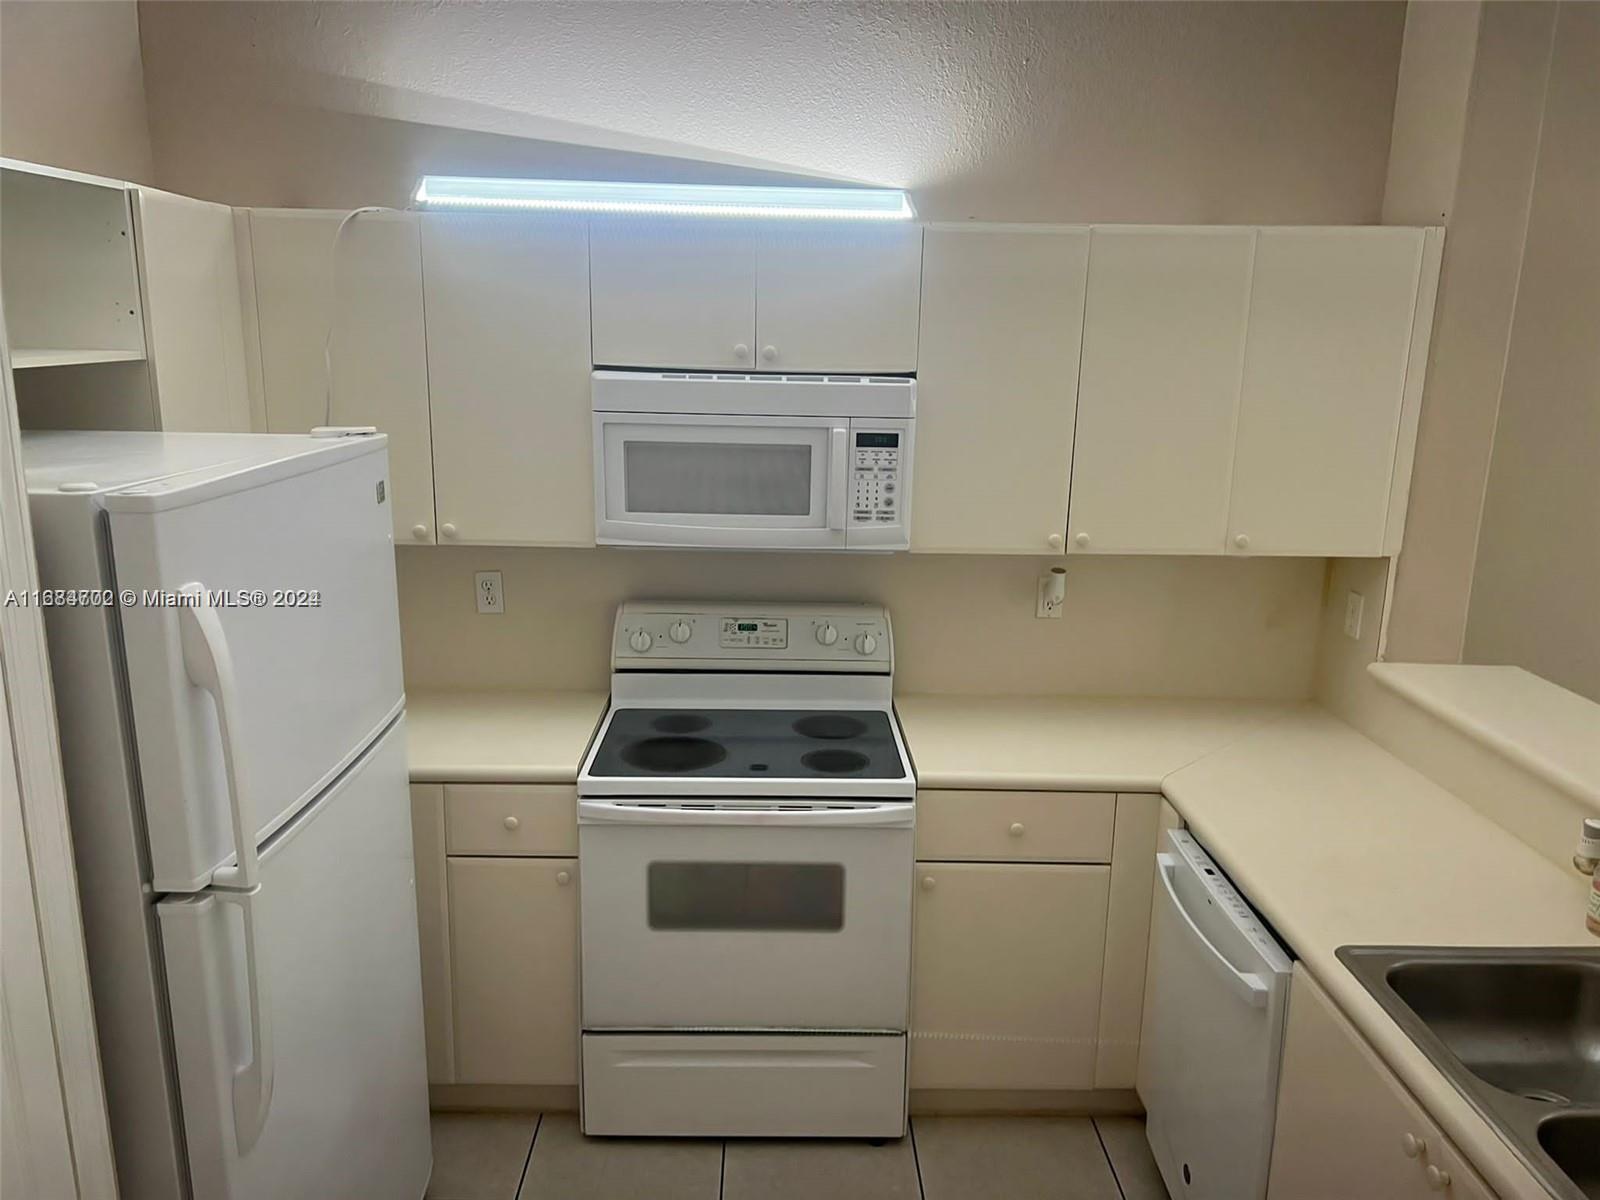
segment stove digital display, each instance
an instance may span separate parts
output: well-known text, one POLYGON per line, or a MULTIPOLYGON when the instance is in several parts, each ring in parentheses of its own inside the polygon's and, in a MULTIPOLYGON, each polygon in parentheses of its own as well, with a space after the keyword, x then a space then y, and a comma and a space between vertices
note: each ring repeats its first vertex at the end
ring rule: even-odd
POLYGON ((751 619, 723 618, 720 623, 719 646, 726 648, 746 648, 783 649, 787 647, 788 635, 788 621, 783 619, 755 618, 751 619))

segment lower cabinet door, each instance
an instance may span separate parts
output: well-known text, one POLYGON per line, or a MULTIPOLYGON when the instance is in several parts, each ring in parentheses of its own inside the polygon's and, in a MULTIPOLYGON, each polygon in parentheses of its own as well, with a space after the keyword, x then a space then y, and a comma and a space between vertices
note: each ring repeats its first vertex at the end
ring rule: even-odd
POLYGON ((1357 1196, 1401 1200, 1454 1196, 1455 1200, 1494 1200, 1490 1191, 1302 966, 1296 964, 1290 997, 1267 1200, 1354 1200, 1357 1196))
POLYGON ((577 859, 452 857, 447 862, 450 917, 456 1083, 469 1084, 574 1085, 578 1080, 579 916, 577 859))
POLYGON ((1107 866, 917 862, 910 1086, 917 1088, 1012 1089, 1087 1089, 1093 1086, 1110 874, 1107 866))

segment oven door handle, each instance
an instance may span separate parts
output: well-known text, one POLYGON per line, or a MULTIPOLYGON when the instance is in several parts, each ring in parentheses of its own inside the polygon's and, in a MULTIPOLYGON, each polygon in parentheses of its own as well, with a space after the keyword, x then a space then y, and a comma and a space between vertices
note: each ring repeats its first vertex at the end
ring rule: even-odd
POLYGON ((584 799, 578 802, 579 823, 595 824, 773 827, 790 826, 813 828, 836 827, 873 828, 912 828, 914 821, 914 805, 906 802, 864 805, 845 808, 719 808, 653 804, 645 805, 584 799))

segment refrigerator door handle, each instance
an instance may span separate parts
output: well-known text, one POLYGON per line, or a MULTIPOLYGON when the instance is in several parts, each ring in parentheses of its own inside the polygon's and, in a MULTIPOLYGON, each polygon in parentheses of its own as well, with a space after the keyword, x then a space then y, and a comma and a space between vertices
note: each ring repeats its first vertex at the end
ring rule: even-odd
POLYGON ((254 1147, 265 1125, 273 1094, 274 1078, 271 1027, 265 983, 259 960, 255 915, 255 906, 261 893, 258 885, 245 891, 214 890, 211 894, 218 900, 239 907, 243 920, 245 959, 249 1001, 250 1041, 251 1056, 248 1062, 235 1067, 233 1081, 234 1121, 238 1154, 246 1154, 254 1147))
POLYGON ((234 670, 224 631, 207 589, 200 582, 189 582, 178 590, 185 600, 177 610, 183 661, 189 680, 212 695, 220 733, 237 866, 217 868, 211 880, 216 887, 248 890, 257 887, 258 871, 253 810, 243 789, 241 742, 234 724, 238 705, 234 670))

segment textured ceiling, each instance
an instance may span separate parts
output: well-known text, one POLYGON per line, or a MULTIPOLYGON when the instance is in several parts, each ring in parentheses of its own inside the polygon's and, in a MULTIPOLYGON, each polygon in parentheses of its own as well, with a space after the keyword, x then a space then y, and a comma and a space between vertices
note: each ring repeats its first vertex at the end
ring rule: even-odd
POLYGON ((1403 17, 1400 4, 1010 3, 552 2, 181 3, 147 0, 139 7, 148 86, 200 106, 224 93, 342 113, 897 185, 938 197, 948 213, 994 212, 996 193, 1012 193, 1011 212, 1030 215, 1029 196, 1094 195, 1097 182, 1073 176, 1085 163, 1115 164, 1116 187, 1170 187, 1171 159, 1190 163, 1186 176, 1197 193, 1238 187, 1241 172, 1278 171, 1311 192, 1381 188, 1403 17))

